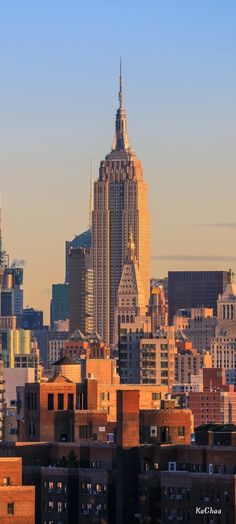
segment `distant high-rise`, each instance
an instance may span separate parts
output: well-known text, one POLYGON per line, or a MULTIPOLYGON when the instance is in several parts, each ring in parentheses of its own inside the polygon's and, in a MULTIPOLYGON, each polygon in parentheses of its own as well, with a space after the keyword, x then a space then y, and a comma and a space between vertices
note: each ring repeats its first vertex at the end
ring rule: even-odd
POLYGON ((42 330, 43 328, 43 311, 39 310, 35 310, 34 308, 28 308, 28 307, 23 310, 23 323, 22 325, 23 329, 36 330, 42 330))
POLYGON ((98 180, 94 184, 94 203, 92 217, 92 237, 94 280, 94 306, 95 328, 106 342, 114 342, 114 313, 117 302, 117 294, 123 267, 127 253, 127 248, 130 230, 132 231, 135 245, 135 253, 143 287, 145 305, 149 300, 150 278, 150 241, 148 195, 147 183, 143 180, 142 165, 130 147, 127 133, 126 116, 123 104, 122 76, 120 71, 119 107, 116 114, 115 136, 111 152, 105 158, 100 165, 98 180))
POLYGON ((66 268, 65 279, 65 283, 69 284, 70 280, 70 252, 71 248, 91 248, 91 229, 89 229, 80 234, 75 236, 75 238, 71 241, 66 241, 65 246, 65 258, 66 268))
POLYGON ((69 286, 67 283, 63 284, 62 283, 52 284, 52 296, 50 308, 50 319, 51 329, 53 329, 54 322, 60 320, 65 320, 69 318, 69 286))
POLYGON ((78 329, 86 333, 92 332, 94 327, 93 318, 93 273, 91 251, 89 248, 84 248, 71 248, 69 258, 70 283, 69 284, 69 328, 71 333, 78 329))
POLYGON ((174 316, 178 309, 186 309, 195 308, 203 306, 207 308, 212 308, 215 316, 217 312, 217 302, 219 294, 222 294, 226 286, 228 279, 228 275, 227 271, 170 271, 168 274, 168 309, 169 325, 172 325, 174 316))

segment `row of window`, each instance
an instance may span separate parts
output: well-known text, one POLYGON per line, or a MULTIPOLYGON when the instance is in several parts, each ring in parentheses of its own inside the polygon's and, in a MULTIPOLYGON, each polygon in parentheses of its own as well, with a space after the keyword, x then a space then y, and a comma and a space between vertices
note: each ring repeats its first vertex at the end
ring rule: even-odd
POLYGON ((91 495, 91 494, 98 495, 102 495, 106 493, 107 491, 107 485, 105 484, 98 483, 94 484, 90 483, 82 483, 81 486, 81 492, 82 494, 91 495))
POLYGON ((105 515, 107 511, 107 506, 104 504, 96 504, 94 505, 90 503, 86 504, 81 504, 81 514, 84 515, 89 515, 93 514, 98 515, 105 515))
POLYGON ((67 510, 67 503, 65 502, 59 501, 55 502, 51 500, 50 500, 47 502, 44 501, 43 507, 43 511, 47 512, 57 511, 55 512, 61 513, 67 510))
POLYGON ((60 481, 55 482, 53 481, 44 481, 43 485, 43 489, 46 490, 50 491, 48 492, 53 492, 55 489, 57 493, 61 493, 62 491, 66 492, 66 484, 65 484, 60 481))
MULTIPOLYGON (((58 410, 62 410, 66 409, 65 403, 64 400, 64 394, 62 393, 58 393, 57 398, 57 407, 58 410)), ((48 410, 53 411, 55 409, 54 397, 57 396, 52 393, 48 393, 48 410)), ((69 410, 73 410, 74 408, 74 395, 73 393, 69 393, 67 399, 67 409, 69 410)))

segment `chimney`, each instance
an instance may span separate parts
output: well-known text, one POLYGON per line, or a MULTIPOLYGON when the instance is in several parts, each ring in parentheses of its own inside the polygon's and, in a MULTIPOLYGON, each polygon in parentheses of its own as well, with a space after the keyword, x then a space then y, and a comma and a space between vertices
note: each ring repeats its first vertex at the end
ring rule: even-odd
POLYGON ((123 448, 135 447, 139 446, 139 390, 117 390, 117 445, 123 448))

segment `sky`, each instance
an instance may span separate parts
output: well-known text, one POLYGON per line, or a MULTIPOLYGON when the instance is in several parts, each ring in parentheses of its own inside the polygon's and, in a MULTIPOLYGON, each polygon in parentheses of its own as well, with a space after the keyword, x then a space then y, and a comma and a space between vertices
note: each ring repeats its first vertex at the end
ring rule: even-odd
POLYGON ((87 228, 91 157, 93 161, 94 179, 98 173, 99 163, 110 150, 113 138, 118 89, 119 61, 122 55, 124 83, 124 93, 130 143, 143 164, 144 177, 150 186, 152 277, 164 277, 169 270, 236 269, 236 90, 236 0, 98 0, 39 0, 0 0, 0 188, 2 192, 4 246, 11 258, 25 260, 25 305, 44 309, 47 321, 52 283, 64 282, 64 242, 87 228))

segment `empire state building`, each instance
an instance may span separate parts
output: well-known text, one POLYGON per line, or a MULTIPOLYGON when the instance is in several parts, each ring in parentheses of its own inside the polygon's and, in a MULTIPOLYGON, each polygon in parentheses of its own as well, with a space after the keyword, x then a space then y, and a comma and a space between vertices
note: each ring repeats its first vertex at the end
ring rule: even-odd
POLYGON ((111 343, 114 341, 114 331, 115 309, 117 302, 117 295, 123 267, 126 259, 129 236, 132 232, 135 246, 135 255, 138 265, 144 292, 145 304, 148 304, 150 290, 150 221, 148 203, 148 187, 143 178, 142 165, 130 147, 127 130, 126 115, 123 103, 122 75, 120 69, 119 106, 116 114, 115 135, 111 151, 100 164, 98 180, 94 184, 94 199, 92 227, 92 239, 94 282, 94 312, 95 328, 104 340, 111 343))

